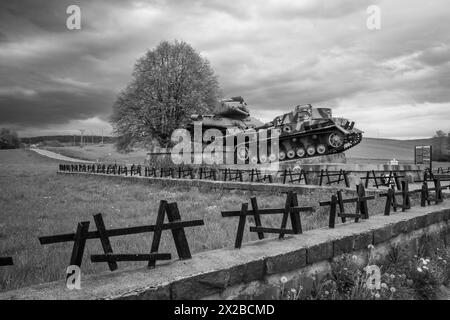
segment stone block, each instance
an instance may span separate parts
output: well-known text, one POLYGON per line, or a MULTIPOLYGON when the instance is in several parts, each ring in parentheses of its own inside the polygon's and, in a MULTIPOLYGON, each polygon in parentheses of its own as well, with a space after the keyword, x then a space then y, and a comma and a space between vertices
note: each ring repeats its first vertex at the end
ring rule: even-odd
POLYGON ((392 236, 394 237, 399 235, 403 233, 407 233, 409 228, 409 225, 408 221, 400 221, 396 223, 395 224, 392 229, 392 236))
POLYGON ((425 215, 421 216, 419 216, 413 219, 414 221, 414 229, 417 230, 425 228, 427 225, 427 216, 425 215))
POLYGON ((283 273, 306 266, 306 249, 302 248, 302 249, 272 257, 268 257, 266 260, 266 274, 270 275, 271 274, 283 273))
POLYGON ((353 251, 354 245, 354 237, 355 236, 351 235, 334 241, 333 244, 333 257, 335 257, 341 255, 345 253, 350 253, 353 251))
POLYGON ((376 229, 373 232, 373 244, 376 245, 387 241, 393 237, 394 236, 393 231, 393 229, 394 225, 387 225, 387 226, 376 229))
POLYGON ((354 237, 354 241, 353 250, 360 250, 367 249, 367 248, 373 241, 373 233, 371 232, 365 232, 360 234, 359 234, 354 237))
POLYGON ((330 259, 333 257, 333 243, 331 242, 328 242, 320 244, 307 248, 307 264, 311 264, 322 261, 330 259))
POLYGON ((200 298, 222 292, 229 284, 231 276, 230 269, 226 270, 221 270, 199 275, 173 282, 171 286, 172 299, 176 300, 187 299, 200 299, 200 298))

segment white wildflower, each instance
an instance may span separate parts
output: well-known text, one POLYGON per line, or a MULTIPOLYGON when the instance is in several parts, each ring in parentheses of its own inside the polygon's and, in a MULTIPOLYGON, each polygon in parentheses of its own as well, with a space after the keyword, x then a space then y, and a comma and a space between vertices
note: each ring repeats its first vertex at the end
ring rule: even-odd
POLYGON ((286 282, 287 284, 288 279, 284 276, 280 278, 281 283, 285 284, 286 282))
POLYGON ((419 272, 423 272, 422 268, 418 267, 417 270, 419 272))

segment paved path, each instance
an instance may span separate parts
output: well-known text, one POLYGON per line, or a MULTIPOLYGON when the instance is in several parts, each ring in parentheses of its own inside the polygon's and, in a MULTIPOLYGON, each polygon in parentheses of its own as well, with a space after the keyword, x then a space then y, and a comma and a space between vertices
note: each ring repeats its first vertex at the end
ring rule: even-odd
POLYGON ((57 153, 46 150, 34 148, 30 148, 30 150, 34 151, 41 155, 54 159, 62 161, 74 162, 81 163, 95 163, 92 161, 90 161, 73 158, 67 157, 57 153))

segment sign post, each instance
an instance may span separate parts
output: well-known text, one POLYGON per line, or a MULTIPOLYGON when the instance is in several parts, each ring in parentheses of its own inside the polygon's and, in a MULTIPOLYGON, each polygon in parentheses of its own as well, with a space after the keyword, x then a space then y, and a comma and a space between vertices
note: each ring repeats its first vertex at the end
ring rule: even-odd
POLYGON ((415 146, 415 164, 429 165, 429 169, 431 173, 432 171, 432 147, 433 146, 430 145, 426 146, 415 146))

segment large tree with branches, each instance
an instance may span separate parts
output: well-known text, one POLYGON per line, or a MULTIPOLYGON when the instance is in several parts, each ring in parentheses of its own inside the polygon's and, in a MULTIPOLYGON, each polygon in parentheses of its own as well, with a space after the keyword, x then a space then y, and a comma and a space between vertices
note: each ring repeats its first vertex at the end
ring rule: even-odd
POLYGON ((219 90, 217 78, 207 59, 200 56, 190 45, 185 42, 176 41, 172 43, 165 41, 159 44, 155 49, 147 51, 145 55, 139 59, 135 65, 131 80, 125 89, 121 91, 113 107, 113 115, 111 120, 115 133, 119 136, 117 146, 119 150, 126 150, 137 145, 149 145, 156 140, 162 146, 169 146, 172 132, 183 124, 188 118, 190 114, 211 112, 216 106, 219 90))

